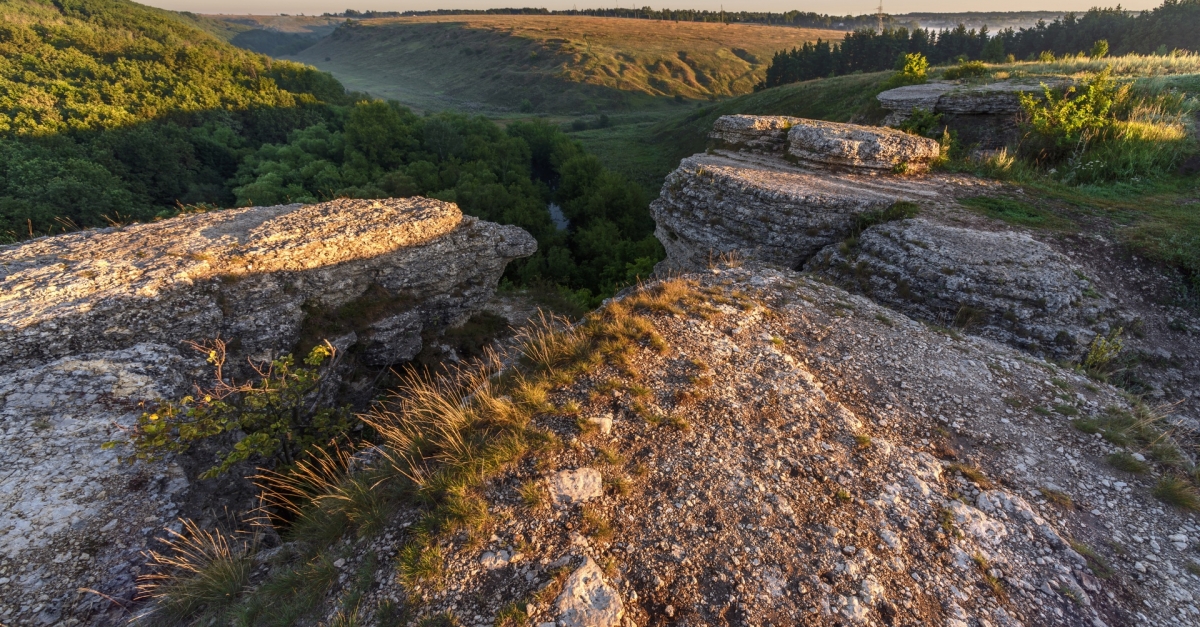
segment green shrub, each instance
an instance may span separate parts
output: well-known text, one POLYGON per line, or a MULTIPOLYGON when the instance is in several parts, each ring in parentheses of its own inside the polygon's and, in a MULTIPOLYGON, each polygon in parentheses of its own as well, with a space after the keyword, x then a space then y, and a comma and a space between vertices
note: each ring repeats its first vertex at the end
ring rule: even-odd
POLYGON ((948 80, 954 80, 987 76, 989 72, 985 64, 980 61, 962 61, 957 67, 949 68, 943 72, 943 77, 948 80))
POLYGON ((1101 39, 1094 42, 1094 43, 1089 56, 1093 59, 1098 59, 1106 57, 1109 52, 1109 42, 1105 39, 1101 39))
POLYGON ((914 108, 910 116, 896 128, 907 133, 937 139, 943 134, 945 127, 942 123, 942 114, 934 113, 926 109, 914 108))
MULTIPOLYGON (((214 385, 176 401, 166 401, 140 416, 132 432, 131 441, 134 451, 128 460, 156 459, 167 453, 182 453, 201 441, 244 433, 243 438, 231 445, 221 445, 217 463, 202 474, 201 478, 211 478, 227 472, 234 464, 258 456, 287 465, 295 463, 313 447, 339 438, 351 427, 351 417, 347 408, 330 408, 318 402, 335 349, 326 342, 313 348, 300 367, 290 354, 256 367, 258 380, 238 383, 225 374, 226 347, 224 341, 215 341, 192 346, 207 354, 207 360, 214 370, 214 385)), ((108 449, 116 445, 115 441, 104 444, 108 449)))
POLYGON ((920 53, 909 53, 897 58, 897 68, 898 72, 882 84, 882 90, 908 85, 923 84, 927 82, 927 75, 929 64, 925 56, 920 53))
POLYGON ((1105 378, 1111 374, 1115 361, 1124 347, 1122 338, 1123 328, 1116 328, 1106 336, 1098 334, 1092 341, 1081 365, 1090 374, 1099 378, 1105 378))
POLYGON ((1043 100, 1028 94, 1019 94, 1020 103, 1027 120, 1022 126, 1025 134, 1021 147, 1024 155, 1041 164, 1052 164, 1060 162, 1074 154, 1082 154, 1087 144, 1113 123, 1113 106, 1128 96, 1128 85, 1118 88, 1110 75, 1110 69, 1106 68, 1085 82, 1080 91, 1074 85, 1060 91, 1043 85, 1043 100))

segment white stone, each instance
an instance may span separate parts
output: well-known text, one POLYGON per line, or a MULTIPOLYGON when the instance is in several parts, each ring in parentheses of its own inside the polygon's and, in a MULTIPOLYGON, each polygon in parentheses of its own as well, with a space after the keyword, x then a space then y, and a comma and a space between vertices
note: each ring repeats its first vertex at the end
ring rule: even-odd
POLYGON ((619 625, 624 614, 624 607, 618 592, 605 581, 602 571, 591 557, 586 557, 584 564, 569 576, 555 603, 559 627, 613 627, 619 625))
POLYGON ((573 470, 566 470, 556 473, 549 478, 550 490, 555 504, 562 506, 585 502, 603 495, 603 485, 601 473, 597 469, 585 467, 573 470))

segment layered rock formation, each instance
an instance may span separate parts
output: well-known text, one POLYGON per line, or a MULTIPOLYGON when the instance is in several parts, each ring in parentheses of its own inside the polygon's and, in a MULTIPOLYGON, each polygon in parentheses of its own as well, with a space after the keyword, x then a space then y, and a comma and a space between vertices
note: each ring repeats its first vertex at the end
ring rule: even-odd
POLYGON ((712 134, 715 146, 742 146, 742 153, 720 148, 687 158, 666 180, 660 197, 650 207, 657 223, 656 234, 668 253, 660 272, 702 269, 715 258, 730 255, 821 273, 845 286, 863 291, 909 314, 939 324, 972 328, 979 333, 1038 352, 1076 356, 1097 333, 1106 333, 1118 314, 1110 301, 1095 292, 1079 266, 1044 243, 1024 235, 938 224, 957 205, 952 178, 881 169, 877 163, 926 163, 937 157, 937 144, 927 139, 897 140, 895 130, 771 117, 758 122, 751 116, 728 116, 717 121, 712 134), (930 218, 882 225, 878 223, 907 213, 887 211, 898 202, 912 203, 930 218), (867 150, 847 149, 843 138, 853 138, 853 146, 873 147, 867 150), (804 160, 784 160, 800 151, 808 155, 804 160), (893 147, 880 154, 878 146, 893 147), (844 155, 857 154, 857 163, 844 155), (814 134, 826 140, 805 139, 814 134))
POLYGON ((0 250, 4 291, 0 298, 0 351, 9 356, 4 368, 27 366, 70 354, 127 347, 140 342, 177 343, 183 339, 221 337, 240 344, 239 353, 264 359, 293 348, 310 313, 329 313, 346 306, 371 311, 339 331, 360 333, 358 340, 380 365, 410 358, 423 327, 439 328, 462 320, 489 298, 507 261, 532 254, 537 243, 519 228, 494 225, 464 216, 453 204, 419 198, 381 201, 337 200, 321 204, 247 208, 191 215, 156 223, 45 238, 0 250))
POLYGON ((1035 351, 1050 349, 1056 353, 1075 354, 1098 332, 1106 332, 1116 308, 1112 302, 1093 288, 1090 280, 1065 256, 1024 234, 975 230, 933 223, 915 218, 871 227, 847 245, 827 247, 805 264, 805 269, 833 277, 840 283, 853 286, 877 301, 922 319, 970 330, 1035 351))
POLYGON ((477 312, 492 294, 507 262, 533 253, 537 243, 523 230, 464 217, 455 205, 415 197, 401 200, 338 200, 320 204, 248 208, 189 215, 154 223, 69 234, 0 249, 0 419, 0 605, 0 622, 7 624, 69 624, 114 606, 104 595, 128 601, 144 547, 178 512, 188 481, 178 465, 119 466, 116 451, 99 450, 154 401, 186 392, 195 376, 193 354, 180 354, 181 342, 221 337, 230 343, 232 364, 267 359, 294 350, 299 343, 330 338, 371 364, 386 365, 410 358, 421 349, 423 334, 435 334, 477 312), (103 594, 79 592, 87 586, 103 594))
POLYGON ((724 116, 716 122, 712 135, 715 146, 748 148, 746 152, 714 150, 687 158, 665 181, 660 197, 651 204, 651 212, 656 221, 656 235, 668 252, 659 269, 679 271, 703 267, 715 255, 738 254, 796 268, 821 248, 845 237, 862 214, 883 211, 898 200, 935 201, 942 193, 900 177, 877 174, 901 163, 923 166, 938 155, 937 143, 888 130, 872 133, 869 128, 778 117, 724 116), (786 154, 799 162, 794 164, 782 159, 786 154))
MULTIPOLYGON (((958 134, 958 139, 963 145, 988 150, 1014 145, 1019 140, 1017 118, 1021 110, 1019 95, 1024 94, 1040 99, 1044 97, 1043 84, 1037 82, 1005 80, 981 85, 966 85, 945 81, 936 81, 924 84, 906 86, 884 91, 877 96, 880 105, 891 112, 883 123, 889 126, 896 126, 908 119, 916 109, 941 115, 941 124, 958 134)), ((1061 87, 1062 80, 1050 80, 1049 87, 1061 87)))

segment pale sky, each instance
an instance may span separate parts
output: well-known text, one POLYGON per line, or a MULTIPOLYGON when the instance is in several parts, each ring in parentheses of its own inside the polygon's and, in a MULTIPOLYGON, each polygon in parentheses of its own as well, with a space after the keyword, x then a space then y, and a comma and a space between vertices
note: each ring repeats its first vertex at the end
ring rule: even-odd
MULTIPOLYGON (((575 0, 555 0, 550 2, 530 0, 379 0, 143 0, 144 4, 174 10, 184 10, 200 13, 253 14, 303 13, 311 15, 326 12, 339 12, 345 9, 390 11, 427 10, 440 8, 479 9, 498 7, 544 7, 549 9, 592 8, 600 6, 643 6, 650 4, 656 8, 687 8, 719 10, 724 2, 726 10, 762 10, 778 12, 796 10, 839 15, 875 13, 877 0, 810 0, 800 3, 788 0, 762 0, 740 3, 733 0, 680 0, 664 1, 629 0, 600 4, 575 0)), ((887 13, 935 12, 1055 10, 1070 11, 1084 11, 1093 6, 1120 6, 1132 10, 1148 9, 1161 5, 1161 0, 1106 1, 1082 0, 885 0, 884 7, 887 13)))

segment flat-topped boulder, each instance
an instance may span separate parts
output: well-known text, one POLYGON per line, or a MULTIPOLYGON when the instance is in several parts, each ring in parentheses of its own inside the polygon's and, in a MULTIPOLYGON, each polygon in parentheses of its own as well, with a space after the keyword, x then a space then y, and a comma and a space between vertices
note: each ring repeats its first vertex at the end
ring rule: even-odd
POLYGON ((244 208, 189 215, 159 222, 50 237, 0 249, 0 352, 8 356, 0 372, 86 351, 117 350, 148 341, 169 344, 218 336, 239 343, 242 353, 262 358, 291 350, 310 314, 324 314, 355 303, 373 313, 335 331, 359 333, 358 341, 383 364, 411 358, 414 338, 422 331, 456 323, 477 310, 490 297, 508 260, 533 254, 537 242, 520 228, 487 223, 464 215, 454 204, 423 198, 379 200, 342 199, 319 204, 244 208), (395 315, 408 319, 402 324, 388 324, 395 315), (392 332, 398 326, 410 330, 405 335, 392 332))
POLYGON ((830 122, 783 116, 728 115, 717 119, 709 136, 711 148, 744 153, 759 153, 777 156, 813 167, 876 171, 889 171, 896 169, 914 172, 924 170, 940 155, 940 144, 927 138, 907 134, 890 128, 830 122))
POLYGON ((921 319, 962 328, 1040 353, 1076 356, 1097 333, 1106 333, 1114 320, 1115 304, 1092 288, 1091 281, 1065 256, 1027 234, 978 230, 938 224, 920 218, 890 222, 866 229, 853 242, 825 248, 805 265, 803 269, 815 272, 870 296, 875 301, 921 319))
POLYGON ((714 147, 747 152, 762 152, 782 155, 785 151, 789 129, 799 121, 799 117, 781 116, 725 115, 718 118, 714 123, 709 135, 710 144, 714 147))
POLYGON ((1060 87, 1067 83, 1058 78, 1039 81, 1023 79, 1000 81, 982 84, 965 84, 949 81, 934 81, 924 84, 899 87, 878 94, 877 99, 883 108, 889 110, 884 125, 897 126, 907 120, 916 109, 941 115, 941 123, 958 134, 960 143, 975 145, 982 149, 993 149, 1015 144, 1018 139, 1017 116, 1021 112, 1020 95, 1028 95, 1038 99, 1044 98, 1044 86, 1060 87))
MULTIPOLYGON (((156 465, 119 463, 120 449, 103 449, 158 401, 188 393, 206 371, 182 343, 220 337, 228 343, 231 367, 292 352, 303 342, 327 339, 376 368, 412 358, 427 338, 483 309, 509 260, 534 253, 536 241, 525 231, 464 216, 454 204, 423 198, 379 200, 337 200, 319 204, 243 208, 188 215, 153 223, 67 234, 0 248, 0 435, 0 616, 23 616, 17 624, 91 624, 106 624, 105 612, 130 605, 145 558, 178 517, 213 511, 206 499, 215 488, 189 483, 188 458, 169 458, 156 465)), ((255 502, 236 503, 237 490, 220 494, 221 506, 248 512, 255 502)))
POLYGON ((857 169, 910 172, 924 170, 940 155, 940 145, 929 138, 912 135, 889 128, 806 120, 800 120, 788 130, 787 157, 809 164, 857 169))
POLYGON ((660 270, 684 271, 705 268, 716 255, 731 254, 793 268, 798 267, 823 247, 846 238, 861 215, 885 210, 897 201, 936 202, 944 193, 912 177, 845 172, 832 172, 804 167, 775 158, 715 151, 688 157, 665 180, 660 197, 651 204, 651 212, 656 222, 656 236, 666 249, 667 257, 660 266, 660 270))

